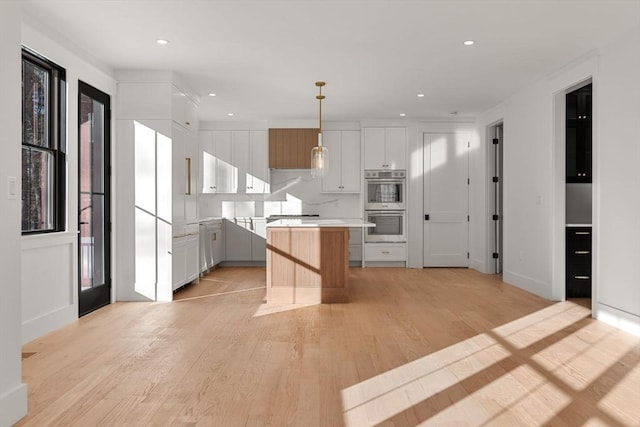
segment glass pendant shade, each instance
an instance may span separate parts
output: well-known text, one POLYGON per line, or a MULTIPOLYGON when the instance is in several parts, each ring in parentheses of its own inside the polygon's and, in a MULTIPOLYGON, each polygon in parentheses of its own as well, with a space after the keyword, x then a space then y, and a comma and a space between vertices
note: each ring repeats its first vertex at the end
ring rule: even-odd
POLYGON ((318 134, 318 146, 312 148, 311 157, 311 173, 313 178, 321 177, 328 165, 328 149, 322 145, 322 134, 318 134))

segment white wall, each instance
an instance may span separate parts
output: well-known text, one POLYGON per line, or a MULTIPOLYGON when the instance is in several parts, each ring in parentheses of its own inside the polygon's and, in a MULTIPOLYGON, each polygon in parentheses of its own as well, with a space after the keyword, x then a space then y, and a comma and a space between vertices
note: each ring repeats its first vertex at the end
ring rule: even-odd
MULTIPOLYGON (((78 316, 78 305, 77 215, 78 191, 77 175, 78 162, 77 136, 78 80, 81 80, 112 96, 112 109, 115 104, 114 99, 116 83, 113 77, 101 69, 81 59, 81 53, 72 52, 29 24, 22 23, 22 44, 66 69, 67 91, 67 232, 22 237, 22 341, 27 342, 75 320, 78 316)), ((117 188, 113 187, 114 210, 117 203, 117 188)), ((111 149, 115 150, 116 144, 113 140, 111 149)))
MULTIPOLYGON (((637 190, 637 165, 640 160, 640 121, 640 91, 637 81, 640 70, 640 55, 636 54, 640 36, 640 27, 606 47, 574 61, 552 75, 535 82, 479 117, 476 124, 485 155, 474 157, 474 162, 485 162, 471 167, 489 179, 486 169, 487 127, 500 118, 504 118, 504 280, 543 297, 556 300, 564 299, 564 142, 559 105, 568 89, 591 78, 594 85, 594 214, 594 281, 593 304, 595 317, 640 335, 640 270, 636 267, 640 255, 640 228, 637 213, 640 209, 640 194, 637 190)), ((483 234, 486 248, 488 221, 482 225, 473 231, 478 240, 483 234)), ((484 203, 481 209, 487 209, 485 201, 475 196, 475 203, 484 203)))
POLYGON ((638 173, 640 157, 640 55, 638 48, 640 41, 640 26, 630 33, 626 34, 601 52, 598 80, 594 84, 597 121, 597 137, 599 142, 596 154, 597 193, 599 202, 596 208, 598 249, 596 261, 597 266, 598 298, 596 309, 596 317, 640 335, 640 215, 640 178, 638 173))
POLYGON ((0 316, 0 426, 9 426, 27 414, 27 388, 21 381, 21 313, 20 309, 21 291, 20 253, 21 203, 20 189, 21 173, 21 113, 20 109, 21 101, 20 86, 21 76, 20 27, 21 18, 20 5, 16 2, 0 2, 0 91, 0 145, 2 152, 0 159, 0 210, 2 217, 0 224, 0 267, 1 275, 0 316), (10 176, 16 179, 15 198, 9 195, 7 182, 10 176))

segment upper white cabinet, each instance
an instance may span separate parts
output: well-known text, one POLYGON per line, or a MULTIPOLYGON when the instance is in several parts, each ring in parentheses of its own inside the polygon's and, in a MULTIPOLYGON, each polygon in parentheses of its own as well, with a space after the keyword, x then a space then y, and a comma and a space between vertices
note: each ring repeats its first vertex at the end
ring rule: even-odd
POLYGON ((232 164, 232 135, 230 131, 200 131, 199 136, 201 183, 201 192, 206 194, 209 193, 233 193, 237 192, 237 169, 232 164))
POLYGON ((268 149, 268 134, 266 130, 219 130, 214 131, 201 131, 199 135, 201 174, 201 193, 234 193, 263 194, 269 192, 268 149))
POLYGON ((197 222, 197 186, 198 148, 195 135, 174 121, 172 127, 173 151, 173 171, 172 175, 174 224, 175 225, 175 218, 184 218, 184 224, 197 222))
POLYGON ((348 192, 355 193, 360 192, 361 183, 360 168, 360 131, 343 131, 331 130, 323 132, 323 145, 326 146, 329 154, 328 168, 323 175, 322 182, 322 192, 348 192))
POLYGON ((190 95, 186 92, 181 90, 173 84, 172 87, 172 108, 173 112, 172 117, 174 121, 192 132, 197 131, 198 126, 197 119, 197 108, 196 104, 190 95))
POLYGON ((364 169, 406 169, 407 143, 406 132, 406 128, 364 128, 364 169))
POLYGON ((270 193, 268 158, 268 130, 250 131, 251 141, 250 149, 251 165, 248 174, 248 178, 249 188, 246 193, 254 193, 261 194, 270 193))
POLYGON ((232 131, 233 147, 233 162, 238 171, 238 192, 243 192, 249 194, 263 194, 269 192, 268 168, 268 134, 266 130, 246 131, 232 131))

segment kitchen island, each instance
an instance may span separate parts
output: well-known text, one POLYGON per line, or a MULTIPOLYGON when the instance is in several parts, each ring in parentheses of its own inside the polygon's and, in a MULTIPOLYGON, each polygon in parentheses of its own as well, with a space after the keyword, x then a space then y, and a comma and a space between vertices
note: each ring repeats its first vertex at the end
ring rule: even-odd
POLYGON ((267 224, 267 259, 266 264, 267 304, 298 304, 348 302, 349 257, 348 245, 349 241, 349 228, 359 228, 374 227, 374 224, 360 219, 281 219, 267 224))

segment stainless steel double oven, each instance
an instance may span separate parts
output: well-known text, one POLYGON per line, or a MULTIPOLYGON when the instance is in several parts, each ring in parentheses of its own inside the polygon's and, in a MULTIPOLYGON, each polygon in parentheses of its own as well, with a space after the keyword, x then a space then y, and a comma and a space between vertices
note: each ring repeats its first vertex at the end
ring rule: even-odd
POLYGON ((365 220, 376 224, 376 227, 366 228, 365 242, 369 243, 382 242, 406 242, 406 170, 365 170, 365 220))

